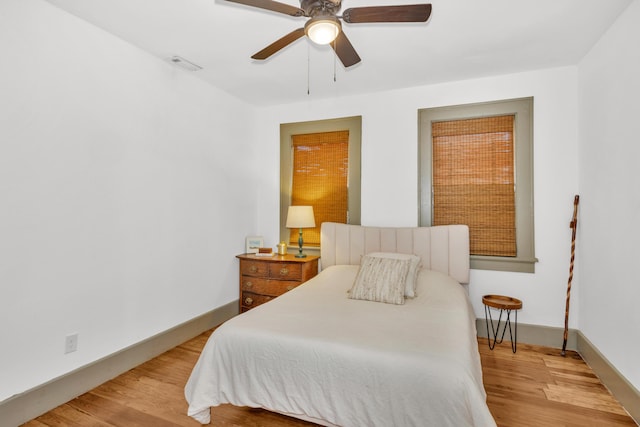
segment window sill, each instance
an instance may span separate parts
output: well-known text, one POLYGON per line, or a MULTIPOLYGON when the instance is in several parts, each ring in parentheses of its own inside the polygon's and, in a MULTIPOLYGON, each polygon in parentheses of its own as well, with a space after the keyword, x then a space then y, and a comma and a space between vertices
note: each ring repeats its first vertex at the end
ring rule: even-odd
POLYGON ((536 258, 500 257, 473 255, 471 255, 470 262, 470 269, 516 272, 531 273, 535 273, 535 264, 539 260, 536 258))

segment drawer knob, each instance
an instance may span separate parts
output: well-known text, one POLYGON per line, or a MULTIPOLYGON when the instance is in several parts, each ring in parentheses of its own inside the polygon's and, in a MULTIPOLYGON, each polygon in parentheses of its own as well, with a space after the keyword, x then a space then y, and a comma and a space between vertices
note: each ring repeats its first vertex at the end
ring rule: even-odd
POLYGON ((255 265, 251 265, 249 269, 250 272, 252 273, 256 273, 258 269, 255 265))
POLYGON ((282 269, 281 267, 280 274, 281 276, 285 276, 289 274, 289 271, 287 267, 283 267, 282 269))
POLYGON ((251 281, 247 281, 245 284, 245 287, 250 288, 252 287, 252 283, 251 281))
POLYGON ((292 285, 290 285, 286 287, 287 292, 288 291, 292 291, 290 290, 294 289, 294 286, 292 285))
POLYGON ((246 297, 244 301, 245 305, 249 306, 250 305, 253 303, 253 299, 249 297, 246 297))

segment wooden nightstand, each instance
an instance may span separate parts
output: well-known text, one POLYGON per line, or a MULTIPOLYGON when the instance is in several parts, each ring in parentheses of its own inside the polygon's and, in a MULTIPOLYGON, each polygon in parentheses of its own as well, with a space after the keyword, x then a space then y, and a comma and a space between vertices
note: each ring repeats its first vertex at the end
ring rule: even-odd
POLYGON ((268 301, 290 290, 317 275, 318 271, 318 256, 309 255, 305 258, 296 258, 293 254, 281 255, 276 255, 269 257, 262 257, 249 254, 236 255, 240 262, 240 312, 243 312, 268 301))

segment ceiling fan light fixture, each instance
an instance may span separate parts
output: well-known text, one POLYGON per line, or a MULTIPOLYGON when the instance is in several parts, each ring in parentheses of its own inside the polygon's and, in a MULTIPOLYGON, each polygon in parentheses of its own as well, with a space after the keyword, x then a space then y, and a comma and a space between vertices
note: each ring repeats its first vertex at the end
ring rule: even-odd
POLYGON ((321 45, 325 45, 333 42, 341 31, 341 27, 338 19, 334 16, 323 16, 310 19, 305 26, 305 34, 315 43, 321 45))

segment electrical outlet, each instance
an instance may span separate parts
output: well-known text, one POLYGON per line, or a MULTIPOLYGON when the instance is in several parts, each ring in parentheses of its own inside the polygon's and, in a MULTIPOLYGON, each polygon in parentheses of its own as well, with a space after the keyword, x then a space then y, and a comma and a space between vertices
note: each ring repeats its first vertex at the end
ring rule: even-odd
POLYGON ((77 351, 78 341, 78 333, 74 333, 74 334, 67 335, 65 338, 65 349, 64 353, 66 354, 77 351))

